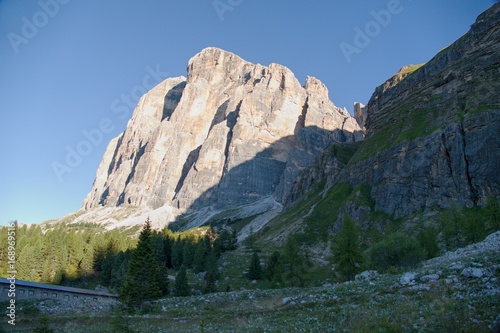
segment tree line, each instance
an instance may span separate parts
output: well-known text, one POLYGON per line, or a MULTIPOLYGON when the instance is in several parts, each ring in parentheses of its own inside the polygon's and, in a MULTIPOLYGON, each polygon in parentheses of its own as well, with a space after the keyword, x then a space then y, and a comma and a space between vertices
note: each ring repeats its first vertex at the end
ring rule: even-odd
MULTIPOLYGON (((220 277, 218 262, 222 253, 237 249, 236 231, 224 228, 215 233, 210 226, 177 233, 166 228, 160 231, 152 230, 149 218, 144 225, 137 240, 135 236, 137 229, 126 232, 122 229, 107 231, 93 224, 77 225, 60 225, 43 231, 40 225, 17 227, 16 235, 17 278, 30 281, 58 284, 92 289, 101 284, 119 295, 129 309, 140 308, 144 302, 166 296, 187 296, 192 293, 188 281, 188 274, 202 274, 204 280, 203 293, 222 291, 217 283, 220 277), (176 271, 175 276, 168 274, 176 271)), ((335 275, 338 280, 349 280, 364 269, 375 269, 383 272, 407 268, 415 265, 422 260, 434 257, 444 250, 451 250, 469 243, 482 240, 487 234, 500 229, 500 209, 497 200, 489 200, 485 208, 451 208, 442 212, 437 222, 420 228, 414 235, 396 232, 385 235, 370 244, 363 243, 359 233, 363 233, 348 216, 343 220, 339 233, 331 239, 335 275)), ((298 237, 290 236, 282 248, 271 253, 263 263, 255 246, 253 234, 246 246, 254 250, 245 273, 249 280, 267 280, 272 288, 289 286, 300 287, 305 285, 310 264, 306 249, 302 248, 298 237)), ((7 271, 8 229, 4 226, 0 231, 0 271, 4 277, 7 271)))
POLYGON ((483 240, 487 235, 500 229, 500 207, 497 200, 494 196, 489 196, 485 207, 460 208, 456 206, 441 211, 435 223, 422 226, 413 235, 398 231, 388 234, 378 241, 368 246, 360 241, 360 230, 350 217, 345 217, 339 233, 332 238, 332 247, 333 261, 336 266, 336 275, 339 280, 349 280, 354 278, 356 274, 365 269, 372 269, 382 272, 391 272, 412 267, 424 260, 432 258, 438 255, 443 251, 451 251, 463 246, 483 240))
POLYGON ((191 269, 195 273, 205 272, 204 276, 205 282, 204 292, 209 293, 217 291, 216 282, 219 278, 218 259, 223 252, 236 249, 237 241, 235 232, 224 230, 217 234, 209 227, 200 235, 188 234, 175 236, 168 228, 160 232, 151 229, 151 221, 147 219, 139 236, 137 246, 132 252, 127 260, 127 268, 124 273, 122 284, 119 288, 120 297, 125 306, 130 309, 138 309, 145 302, 169 295, 170 291, 170 282, 168 270, 172 269, 177 271, 173 291, 173 296, 187 296, 191 294, 187 276, 187 269, 191 269))
MULTIPOLYGON (((217 260, 224 251, 235 249, 237 242, 235 233, 227 230, 215 234, 210 227, 199 228, 184 232, 173 232, 166 228, 160 231, 151 229, 151 221, 147 219, 138 239, 132 235, 137 231, 124 232, 123 228, 106 231, 93 224, 73 226, 62 225, 45 230, 39 225, 23 225, 16 228, 16 260, 17 278, 22 280, 71 286, 94 289, 99 284, 123 296, 144 288, 154 290, 152 294, 161 296, 169 294, 169 281, 168 270, 192 269, 196 273, 208 271, 206 292, 214 291, 215 282, 218 277, 217 270, 217 260), (133 278, 142 274, 145 281, 154 275, 155 282, 148 287, 143 283, 136 285, 133 278)), ((1 227, 0 232, 0 274, 6 276, 8 269, 7 251, 8 247, 7 227, 1 227)), ((174 294, 183 297, 188 292, 180 290, 181 283, 174 294)))
POLYGON ((282 251, 274 250, 264 263, 261 262, 258 251, 254 251, 250 260, 246 275, 249 280, 269 280, 271 288, 290 287, 303 287, 305 283, 307 271, 311 263, 305 252, 300 246, 295 237, 288 237, 283 247, 282 251))
MULTIPOLYGON (((95 275, 95 268, 96 258, 108 250, 116 252, 125 251, 135 246, 137 240, 131 239, 121 230, 113 230, 103 233, 97 226, 80 226, 79 229, 61 225, 55 228, 44 231, 40 225, 23 225, 16 228, 16 267, 18 279, 44 283, 67 284, 76 279, 85 280, 95 275)), ((4 277, 7 271, 7 228, 3 227, 0 230, 0 272, 4 277)))

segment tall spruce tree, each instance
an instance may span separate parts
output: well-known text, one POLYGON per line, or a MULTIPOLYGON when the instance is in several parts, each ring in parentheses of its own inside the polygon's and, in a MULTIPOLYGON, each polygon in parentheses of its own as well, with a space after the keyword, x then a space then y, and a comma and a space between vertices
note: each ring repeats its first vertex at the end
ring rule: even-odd
POLYGON ((274 251, 269 258, 266 264, 265 275, 269 281, 271 281, 273 286, 278 286, 283 283, 282 279, 283 269, 282 257, 279 251, 274 251))
POLYGON ((285 244, 283 256, 283 273, 282 275, 284 283, 289 286, 296 287, 301 287, 304 285, 305 263, 305 258, 296 239, 293 237, 289 237, 285 244))
POLYGON ((159 270, 158 271, 158 280, 160 283, 160 289, 163 297, 169 293, 168 267, 167 258, 165 252, 163 235, 155 231, 152 234, 151 244, 156 257, 156 262, 157 260, 159 270))
POLYGON ((199 241, 196 246, 193 263, 194 273, 199 273, 205 271, 206 265, 207 252, 205 244, 203 242, 199 241))
POLYGON ((262 268, 260 263, 260 259, 257 253, 258 252, 254 252, 251 258, 250 264, 249 267, 248 278, 251 280, 258 280, 261 278, 262 272, 262 268))
POLYGON ((119 290, 122 286, 123 285, 127 270, 127 264, 125 255, 123 251, 120 251, 116 256, 113 265, 111 276, 110 287, 114 289, 119 290))
POLYGON ((163 249, 165 257, 166 263, 167 268, 172 268, 172 248, 173 238, 169 235, 167 231, 163 231, 163 249))
POLYGON ((188 283, 187 276, 186 268, 183 264, 178 272, 175 279, 174 294, 175 296, 179 297, 188 296, 190 295, 190 291, 188 283))
POLYGON ((498 230, 500 230, 500 206, 498 201, 494 194, 490 194, 487 198, 487 203, 485 208, 488 222, 487 226, 488 228, 488 232, 494 232, 498 230))
POLYGON ((343 220, 341 229, 338 235, 334 238, 332 248, 335 262, 337 266, 337 271, 341 274, 341 278, 349 280, 353 278, 356 273, 360 270, 363 259, 362 253, 359 246, 359 233, 355 224, 351 218, 347 217, 343 220))
POLYGON ((172 246, 172 255, 171 260, 172 264, 172 268, 177 269, 178 269, 182 266, 183 262, 183 257, 184 241, 180 239, 180 234, 175 241, 172 246))
POLYGON ((130 309, 140 307, 144 302, 156 299, 161 296, 160 284, 164 281, 158 281, 159 273, 159 269, 151 243, 151 222, 148 217, 139 236, 139 241, 130 261, 129 266, 124 285, 121 291, 120 296, 126 306, 130 309))
POLYGON ((206 260, 206 272, 204 278, 206 283, 205 284, 204 293, 211 293, 217 291, 217 281, 220 275, 218 267, 217 258, 215 251, 211 251, 206 260))
POLYGON ((191 237, 189 237, 182 243, 184 243, 183 247, 183 251, 182 258, 183 256, 182 264, 186 266, 186 268, 192 268, 193 266, 194 258, 197 245, 197 243, 195 239, 191 237))

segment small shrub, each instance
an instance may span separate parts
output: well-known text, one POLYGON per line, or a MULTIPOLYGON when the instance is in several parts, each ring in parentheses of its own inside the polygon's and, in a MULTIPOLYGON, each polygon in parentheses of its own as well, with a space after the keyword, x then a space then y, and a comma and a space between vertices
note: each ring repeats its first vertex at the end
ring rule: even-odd
POLYGON ((368 251, 370 266, 374 269, 385 271, 390 267, 393 266, 400 268, 406 268, 413 267, 425 258, 425 251, 417 240, 402 233, 398 232, 391 235, 385 239, 373 245, 368 251))
POLYGON ((438 232, 435 228, 431 227, 427 227, 420 231, 418 235, 417 234, 417 239, 420 244, 426 253, 426 259, 433 258, 437 256, 439 252, 438 239, 438 232))
POLYGON ((271 283, 271 287, 281 286, 283 283, 282 277, 283 273, 283 261, 281 253, 278 251, 274 251, 268 259, 265 269, 264 273, 266 277, 271 283))
POLYGON ((478 208, 474 207, 473 209, 467 210, 462 219, 461 224, 461 229, 467 243, 468 244, 477 242, 482 241, 487 234, 485 219, 481 216, 478 208))
POLYGON ((112 332, 115 333, 132 333, 136 332, 130 327, 130 321, 128 317, 124 315, 124 311, 128 310, 126 309, 115 309, 114 314, 111 321, 112 328, 112 332))
POLYGON ((442 212, 440 222, 440 229, 443 237, 444 243, 446 250, 452 250, 461 247, 463 244, 462 235, 460 226, 460 222, 462 219, 462 211, 454 205, 452 207, 442 212))

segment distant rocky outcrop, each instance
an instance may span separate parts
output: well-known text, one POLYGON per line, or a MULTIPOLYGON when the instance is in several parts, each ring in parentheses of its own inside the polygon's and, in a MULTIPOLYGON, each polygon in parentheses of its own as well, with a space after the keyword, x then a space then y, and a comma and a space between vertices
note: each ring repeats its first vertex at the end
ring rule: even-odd
POLYGON ((359 102, 355 102, 354 105, 354 116, 359 126, 364 130, 365 128, 367 116, 367 110, 364 104, 363 104, 359 102))
POLYGON ((266 66, 250 63, 231 53, 217 48, 208 48, 191 58, 187 68, 187 78, 181 77, 165 80, 141 98, 124 133, 110 143, 99 167, 93 187, 84 201, 83 208, 89 210, 97 207, 136 206, 152 209, 170 205, 180 213, 210 207, 219 211, 258 201, 266 197, 272 197, 279 203, 286 199, 299 172, 312 164, 317 156, 334 142, 350 142, 362 140, 363 134, 355 119, 344 109, 338 108, 329 100, 327 88, 317 79, 308 76, 303 87, 288 68, 277 64, 266 66))

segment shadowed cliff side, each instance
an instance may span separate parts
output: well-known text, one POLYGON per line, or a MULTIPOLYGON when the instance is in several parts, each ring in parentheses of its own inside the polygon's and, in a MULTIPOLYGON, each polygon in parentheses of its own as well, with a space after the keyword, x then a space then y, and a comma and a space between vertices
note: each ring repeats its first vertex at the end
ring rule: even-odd
MULTIPOLYGON (((288 178, 293 179, 287 171, 297 169, 297 164, 302 164, 301 168, 306 169, 314 163, 316 157, 334 142, 354 142, 355 135, 346 131, 338 130, 329 131, 312 126, 301 129, 297 136, 290 136, 282 138, 260 152, 253 158, 231 169, 223 178, 220 183, 203 192, 189 207, 186 212, 178 217, 171 227, 176 230, 189 228, 201 225, 208 222, 227 221, 259 215, 271 210, 281 211, 281 203, 279 199, 283 191, 284 184, 288 178), (288 144, 291 140, 297 141, 294 149, 287 162, 275 158, 276 152, 280 150, 282 146, 288 144), (311 151, 306 148, 314 143, 315 150, 311 151)), ((254 231, 258 231, 270 218, 255 226, 254 231)))
MULTIPOLYGON (((479 16, 470 31, 422 66, 407 66, 376 89, 367 106, 366 137, 348 160, 346 167, 325 174, 322 169, 336 164, 336 156, 323 155, 312 169, 304 171, 291 192, 293 197, 312 190, 321 179, 325 180, 328 189, 346 181, 353 188, 364 187, 373 203, 373 209, 398 218, 406 217, 419 211, 430 212, 437 209, 454 206, 461 207, 484 206, 489 195, 500 197, 500 96, 500 43, 500 4, 497 3, 479 16), (314 173, 324 178, 314 178, 314 173)), ((361 225, 366 214, 357 214, 358 221, 361 225)), ((355 208, 344 209, 354 214, 355 208)))

